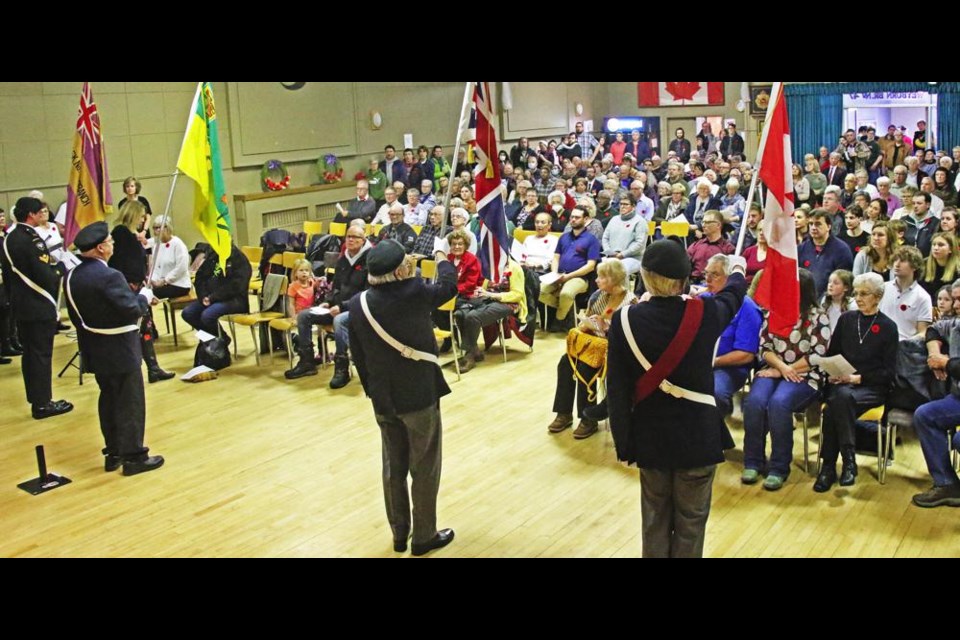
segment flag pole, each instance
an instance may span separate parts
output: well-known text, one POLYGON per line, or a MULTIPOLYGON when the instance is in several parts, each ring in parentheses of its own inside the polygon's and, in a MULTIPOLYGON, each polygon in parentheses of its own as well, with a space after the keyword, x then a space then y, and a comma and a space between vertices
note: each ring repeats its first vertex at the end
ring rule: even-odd
MULTIPOLYGON (((166 226, 172 203, 172 199, 180 173, 179 168, 176 168, 172 175, 172 180, 167 199, 165 208, 163 213, 160 232, 162 233, 166 226)), ((188 121, 181 146, 181 152, 186 140, 191 122, 199 100, 202 83, 199 81, 197 86, 188 117, 188 121)), ((161 245, 155 239, 153 257, 150 272, 148 275, 148 285, 152 283, 152 279, 161 245)))
POLYGON ((746 201, 746 208, 741 219, 740 230, 735 255, 741 255, 745 236, 746 226, 746 219, 749 215, 750 207, 752 203, 761 166, 763 155, 767 141, 771 123, 770 119, 777 101, 782 98, 782 82, 774 82, 771 92, 771 97, 768 103, 764 126, 759 145, 753 172, 751 183, 746 201))
MULTIPOLYGON (((456 171, 456 163, 458 156, 467 113, 467 108, 470 98, 471 89, 475 83, 470 82, 466 82, 460 116, 453 156, 453 170, 456 171)), ((447 191, 443 198, 444 213, 441 224, 441 230, 440 237, 445 236, 447 223, 449 216, 449 204, 451 197, 453 183, 452 174, 448 184, 447 191)))

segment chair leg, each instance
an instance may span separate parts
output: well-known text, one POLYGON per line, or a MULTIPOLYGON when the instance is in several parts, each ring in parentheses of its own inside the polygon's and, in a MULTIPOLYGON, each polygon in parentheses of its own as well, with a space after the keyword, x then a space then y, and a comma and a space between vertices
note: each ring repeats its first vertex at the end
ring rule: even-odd
POLYGON ((285 332, 285 339, 287 350, 289 368, 293 369, 293 358, 292 335, 292 331, 289 330, 285 332))
POLYGON ((163 309, 165 323, 166 331, 169 335, 170 329, 168 310, 168 305, 165 299, 162 305, 162 311, 163 309))
POLYGON ((809 429, 806 412, 804 411, 800 416, 803 433, 803 466, 805 474, 809 474, 809 429))
POLYGON ((271 365, 272 365, 274 359, 273 354, 274 348, 273 350, 272 335, 272 330, 267 325, 268 349, 268 355, 271 365))
POLYGON ((503 326, 503 320, 498 324, 500 344, 502 351, 503 360, 506 364, 507 360, 507 352, 505 342, 505 334, 503 326))
POLYGON ((171 324, 173 335, 173 339, 175 347, 178 347, 178 334, 176 322, 176 314, 177 310, 171 307, 170 308, 170 316, 171 324))
POLYGON ((452 347, 454 356, 455 369, 457 373, 457 377, 458 383, 461 379, 461 373, 459 365, 459 357, 460 351, 453 311, 452 309, 449 313, 449 317, 452 347))
POLYGON ((258 367, 261 365, 261 361, 259 351, 259 346, 258 341, 256 335, 256 329, 257 325, 251 325, 251 334, 254 346, 254 352, 256 363, 258 367))
MULTIPOLYGON (((235 326, 231 318, 228 322, 232 340, 234 352, 234 358, 237 359, 239 358, 237 342, 235 328, 235 326)), ((219 328, 219 321, 218 326, 219 328)))

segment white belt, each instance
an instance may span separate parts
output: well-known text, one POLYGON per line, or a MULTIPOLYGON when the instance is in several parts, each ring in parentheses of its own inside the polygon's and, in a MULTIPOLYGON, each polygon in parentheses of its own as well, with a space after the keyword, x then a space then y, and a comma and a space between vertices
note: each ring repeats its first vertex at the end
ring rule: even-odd
POLYGON ((41 287, 19 270, 12 260, 7 245, 9 239, 9 235, 3 243, 4 251, 13 271, 20 277, 27 286, 41 295, 54 305, 55 310, 59 313, 59 306, 50 293, 41 287))
POLYGON ((398 341, 385 331, 372 315, 369 309, 366 297, 368 290, 361 293, 360 300, 362 309, 367 319, 371 326, 381 339, 399 352, 402 357, 417 361, 422 361, 431 362, 439 365, 439 360, 437 356, 431 353, 416 350, 398 341))
POLYGON ((88 326, 84 321, 73 299, 70 285, 72 276, 76 271, 71 269, 66 278, 66 289, 68 301, 76 314, 83 328, 92 333, 102 335, 117 335, 135 331, 139 331, 139 324, 127 325, 121 327, 109 328, 96 328, 88 326))
MULTIPOLYGON (((664 378, 659 385, 659 390, 678 399, 684 399, 716 407, 716 400, 714 396, 690 390, 674 384, 664 378)), ((645 357, 640 350, 631 331, 628 319, 629 304, 622 308, 620 313, 622 326, 625 337, 635 356, 645 371, 649 371, 653 366, 645 357)))

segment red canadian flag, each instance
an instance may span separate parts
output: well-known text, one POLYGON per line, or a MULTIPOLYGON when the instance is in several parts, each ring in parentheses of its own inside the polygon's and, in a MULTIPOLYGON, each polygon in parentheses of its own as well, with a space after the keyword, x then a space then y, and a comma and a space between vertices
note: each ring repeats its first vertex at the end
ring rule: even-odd
POLYGON ((639 107, 652 106, 671 106, 724 104, 724 82, 638 82, 638 103, 639 107))
POLYGON ((767 125, 760 144, 761 152, 759 178, 768 189, 764 210, 763 230, 768 246, 765 266, 754 300, 761 306, 769 310, 768 327, 771 334, 786 337, 794 329, 799 317, 799 288, 797 264, 797 252, 792 174, 791 146, 787 111, 781 83, 775 83, 767 113, 767 125))

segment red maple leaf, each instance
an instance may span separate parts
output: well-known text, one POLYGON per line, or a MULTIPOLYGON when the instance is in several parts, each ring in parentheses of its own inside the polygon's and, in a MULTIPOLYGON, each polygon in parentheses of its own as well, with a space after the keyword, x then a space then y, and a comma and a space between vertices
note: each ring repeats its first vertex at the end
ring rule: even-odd
POLYGON ((700 83, 694 82, 668 82, 664 84, 666 89, 674 98, 674 100, 692 100, 700 88, 700 83))

